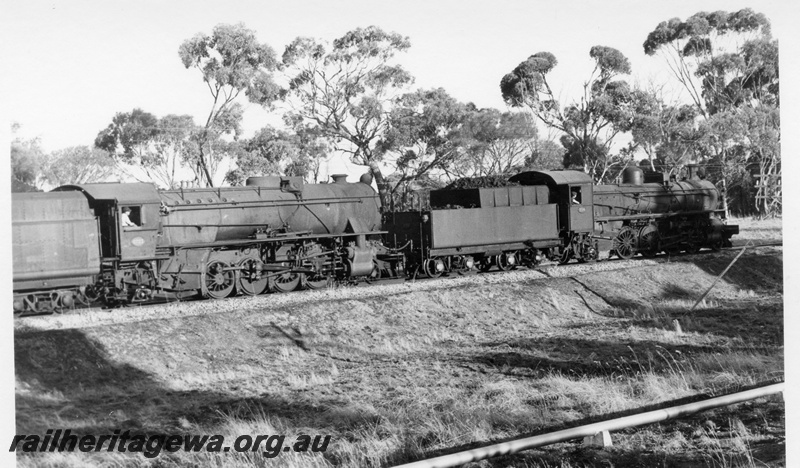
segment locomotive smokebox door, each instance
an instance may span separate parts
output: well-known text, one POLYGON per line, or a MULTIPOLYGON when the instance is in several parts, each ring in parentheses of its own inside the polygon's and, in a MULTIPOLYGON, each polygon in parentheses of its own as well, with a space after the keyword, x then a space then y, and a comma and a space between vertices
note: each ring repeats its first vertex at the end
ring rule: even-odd
POLYGON ((565 193, 563 198, 569 205, 569 230, 579 232, 593 231, 592 193, 592 184, 581 184, 575 185, 562 186, 561 190, 569 189, 568 195, 565 193))

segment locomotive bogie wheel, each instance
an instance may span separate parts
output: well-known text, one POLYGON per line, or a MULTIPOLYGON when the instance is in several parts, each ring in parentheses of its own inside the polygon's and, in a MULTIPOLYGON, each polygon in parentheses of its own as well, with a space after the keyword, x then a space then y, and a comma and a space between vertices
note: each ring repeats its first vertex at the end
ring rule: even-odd
POLYGON ((300 273, 288 272, 281 273, 273 277, 271 284, 271 289, 276 292, 282 292, 280 293, 290 292, 298 289, 302 281, 300 273))
POLYGON ((469 256, 463 256, 465 257, 461 257, 459 264, 459 268, 462 272, 466 272, 472 270, 475 266, 475 262, 473 258, 469 256))
POLYGON ((497 255, 495 259, 495 263, 497 264, 499 269, 503 271, 508 271, 515 268, 517 265, 517 258, 515 252, 508 252, 506 253, 502 253, 497 255))
POLYGON ((221 261, 213 261, 208 263, 203 274, 203 292, 205 296, 217 299, 221 299, 227 297, 233 292, 236 281, 236 276, 234 270, 230 269, 226 263, 221 261))
POLYGON ((637 236, 635 231, 629 227, 623 227, 622 229, 613 240, 613 248, 619 258, 626 260, 632 258, 636 252, 637 236))
POLYGON ((480 262, 479 266, 479 270, 482 272, 487 272, 492 268, 493 264, 493 262, 490 257, 486 257, 480 262))
POLYGON ((425 261, 423 265, 423 270, 426 275, 431 278, 437 278, 441 276, 445 271, 445 265, 443 261, 439 259, 432 258, 425 261))
POLYGON ((237 287, 238 291, 246 295, 254 296, 262 293, 266 291, 269 281, 268 277, 264 276, 260 270, 263 265, 261 261, 255 258, 245 258, 239 264, 239 269, 237 277, 237 287))

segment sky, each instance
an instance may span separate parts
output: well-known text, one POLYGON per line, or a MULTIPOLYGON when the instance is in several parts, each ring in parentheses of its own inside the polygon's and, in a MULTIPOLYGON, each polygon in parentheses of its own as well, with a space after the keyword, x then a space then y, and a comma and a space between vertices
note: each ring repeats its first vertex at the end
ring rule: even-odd
MULTIPOLYGON (((159 117, 169 114, 188 114, 201 123, 210 109, 211 97, 197 70, 185 70, 177 54, 180 43, 199 33, 210 33, 216 24, 242 22, 281 55, 286 44, 299 35, 332 40, 355 28, 373 25, 410 37, 411 48, 399 60, 416 78, 417 88, 442 87, 460 101, 506 110, 499 93, 500 78, 533 53, 548 50, 559 59, 550 79, 558 93, 566 97, 574 95, 593 68, 588 49, 597 44, 617 48, 632 61, 632 83, 669 82, 663 59, 644 55, 642 43, 659 22, 675 17, 684 19, 699 11, 735 11, 748 6, 764 14, 773 22, 773 34, 781 41, 782 109, 785 128, 794 128, 798 115, 788 103, 798 103, 797 87, 791 84, 797 74, 795 24, 800 17, 800 4, 788 1, 763 0, 758 2, 726 1, 566 1, 376 0, 212 1, 0 0, 0 145, 9 148, 11 121, 21 124, 20 138, 39 138, 46 152, 77 145, 92 145, 96 134, 108 125, 115 114, 140 108, 159 117)), ((272 121, 264 111, 243 101, 247 108, 244 124, 246 137, 272 121)), ((13 372, 0 375, 0 401, 5 401, 4 412, 13 406, 13 372)), ((784 155, 796 152, 796 134, 784 131, 784 155)), ((11 326, 2 328, 5 356, 11 356, 11 326)), ((1 237, 9 239, 7 209, 0 212, 1 237)), ((786 202, 785 233, 798 224, 786 202)), ((793 158, 785 158, 785 174, 798 174, 793 158)), ((795 184, 787 184, 785 198, 797 200, 795 184)), ((0 179, 8 181, 8 165, 0 165, 0 179)), ((797 303, 791 292, 787 287, 787 304, 797 303)), ((787 315, 787 330, 799 322, 787 315)), ((787 246, 788 259, 798 252, 787 246)), ((787 285, 795 277, 787 273, 787 285)), ((13 425, 11 416, 1 419, 13 425)), ((0 298, 10 304, 10 295, 0 298)))
MULTIPOLYGON (((684 19, 701 10, 735 11, 750 5, 743 1, 692 1, 648 2, 620 1, 427 1, 237 1, 96 1, 92 0, 1 2, 0 37, 3 49, 3 117, 22 126, 16 136, 39 139, 46 152, 77 145, 92 145, 97 133, 108 125, 115 114, 140 108, 159 117, 169 114, 190 114, 198 124, 205 121, 212 99, 197 69, 185 69, 178 56, 179 44, 199 33, 209 34, 218 23, 243 23, 280 55, 289 42, 302 35, 330 41, 355 28, 373 25, 410 37, 411 48, 397 58, 416 78, 416 88, 442 87, 459 101, 506 110, 498 89, 501 77, 530 55, 544 50, 555 54, 560 64, 551 73, 556 92, 567 99, 578 92, 594 66, 588 51, 594 44, 617 48, 632 61, 632 83, 673 82, 662 58, 645 56, 641 44, 658 23, 674 17, 684 19)), ((771 18, 777 38, 789 15, 799 10, 787 2, 761 1, 755 9, 771 18)), ((247 109, 243 125, 246 137, 268 124, 279 121, 262 109, 241 99, 247 109)))

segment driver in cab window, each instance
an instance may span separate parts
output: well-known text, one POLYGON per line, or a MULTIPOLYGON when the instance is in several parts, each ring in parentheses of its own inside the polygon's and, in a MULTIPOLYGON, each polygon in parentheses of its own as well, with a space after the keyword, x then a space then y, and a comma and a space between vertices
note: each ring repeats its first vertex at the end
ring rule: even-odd
POLYGON ((121 219, 121 223, 123 227, 139 227, 138 225, 133 222, 130 218, 131 210, 129 207, 123 207, 122 210, 121 219))

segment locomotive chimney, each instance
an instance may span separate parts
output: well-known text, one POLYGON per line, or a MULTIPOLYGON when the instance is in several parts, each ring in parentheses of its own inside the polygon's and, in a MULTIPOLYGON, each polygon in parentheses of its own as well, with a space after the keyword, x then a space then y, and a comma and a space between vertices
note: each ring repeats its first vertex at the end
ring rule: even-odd
POLYGON ((332 179, 333 179, 333 183, 338 184, 346 184, 347 174, 335 174, 331 175, 332 179))

